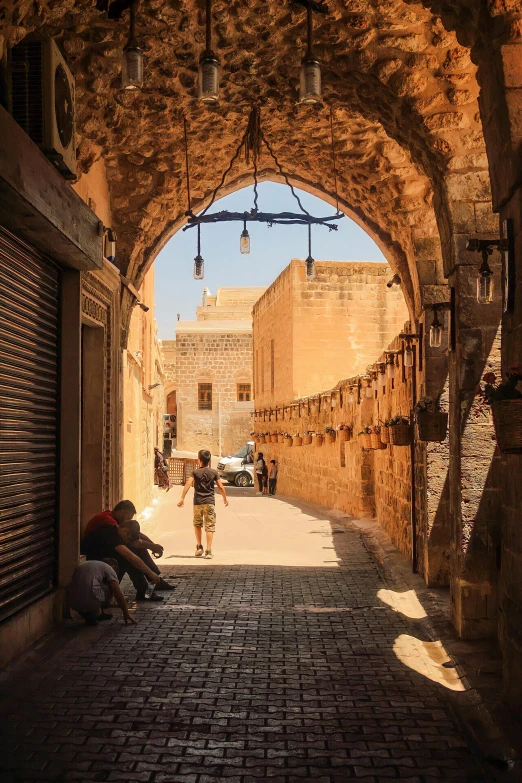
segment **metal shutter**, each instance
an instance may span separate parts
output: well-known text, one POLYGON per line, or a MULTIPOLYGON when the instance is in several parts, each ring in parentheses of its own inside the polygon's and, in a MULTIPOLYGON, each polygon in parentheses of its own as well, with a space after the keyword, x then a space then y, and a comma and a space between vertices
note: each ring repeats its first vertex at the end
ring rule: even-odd
POLYGON ((6 618, 51 590, 54 582, 56 558, 57 455, 58 420, 58 345, 59 268, 0 227, 0 619, 6 618))

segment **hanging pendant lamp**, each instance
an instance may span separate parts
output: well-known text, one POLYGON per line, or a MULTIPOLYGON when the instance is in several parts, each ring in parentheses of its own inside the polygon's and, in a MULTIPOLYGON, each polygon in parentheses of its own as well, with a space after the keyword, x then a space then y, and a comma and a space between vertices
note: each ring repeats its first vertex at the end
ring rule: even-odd
POLYGON ((300 76, 300 87, 299 98, 300 102, 309 105, 321 103, 321 73, 319 61, 314 57, 312 40, 313 30, 312 7, 308 4, 307 11, 307 52, 301 63, 300 76))
POLYGON ((316 275, 315 264, 314 260, 311 254, 311 225, 312 224, 308 223, 308 256, 305 262, 306 266, 306 279, 310 281, 315 279, 316 275))
POLYGON ((205 50, 201 55, 199 67, 199 98, 203 103, 212 104, 217 102, 219 98, 219 61, 216 56, 212 51, 211 42, 212 0, 206 0, 205 20, 206 24, 206 45, 205 50))
POLYGON ((135 33, 135 16, 137 4, 137 0, 132 1, 130 7, 130 13, 129 36, 127 43, 123 50, 122 65, 122 85, 125 90, 132 90, 141 89, 143 85, 143 53, 137 44, 135 33))
POLYGON ((198 234, 197 251, 197 255, 194 259, 194 271, 193 275, 195 280, 203 280, 204 276, 204 260, 201 254, 200 230, 200 226, 198 224, 198 234))
POLYGON ((250 238, 249 233, 246 227, 246 221, 244 221, 244 227, 241 233, 240 238, 240 254, 250 254, 250 238))

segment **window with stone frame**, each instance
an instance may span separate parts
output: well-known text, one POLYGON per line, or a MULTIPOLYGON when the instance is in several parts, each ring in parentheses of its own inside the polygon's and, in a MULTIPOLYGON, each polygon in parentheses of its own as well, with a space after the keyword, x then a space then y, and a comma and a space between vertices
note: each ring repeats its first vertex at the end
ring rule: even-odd
POLYGON ((251 401, 251 383, 237 383, 237 402, 247 402, 251 401))
POLYGON ((198 410, 212 410, 212 383, 198 383, 198 410))

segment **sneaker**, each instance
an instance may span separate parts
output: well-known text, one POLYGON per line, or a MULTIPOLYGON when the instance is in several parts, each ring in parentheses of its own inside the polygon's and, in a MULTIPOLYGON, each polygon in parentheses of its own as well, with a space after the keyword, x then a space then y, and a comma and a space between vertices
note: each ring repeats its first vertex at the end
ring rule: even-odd
POLYGON ((157 590, 164 591, 171 591, 176 589, 176 586, 166 582, 162 577, 160 581, 156 587, 157 590))
POLYGON ((196 557, 200 557, 204 555, 204 550, 202 545, 197 546, 195 556, 196 557))
POLYGON ((213 557, 212 551, 210 550, 205 550, 204 558, 207 559, 212 559, 213 557))
POLYGON ((163 597, 158 595, 154 592, 149 596, 145 595, 136 595, 136 601, 139 602, 160 602, 164 600, 164 598, 163 597))

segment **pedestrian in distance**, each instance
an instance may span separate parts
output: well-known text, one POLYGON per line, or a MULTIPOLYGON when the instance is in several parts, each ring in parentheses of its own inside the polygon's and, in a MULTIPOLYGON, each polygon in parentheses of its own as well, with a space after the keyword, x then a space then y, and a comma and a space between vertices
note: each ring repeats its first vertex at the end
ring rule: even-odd
POLYGON ((277 482, 278 471, 278 467, 276 462, 273 458, 271 461, 270 459, 269 480, 269 494, 273 496, 275 495, 277 482))
POLYGON ((155 484, 159 486, 160 489, 165 489, 167 493, 171 487, 168 472, 168 464, 163 454, 158 447, 154 447, 154 468, 155 484))
POLYGON ((259 452, 257 456, 256 465, 256 473, 258 484, 258 494, 262 494, 264 485, 263 477, 266 472, 266 463, 262 452, 259 452))
POLYGON ((220 479, 216 470, 210 467, 211 457, 210 451, 201 449, 198 453, 198 462, 199 466, 185 484, 178 507, 183 507, 185 497, 191 487, 194 487, 194 503, 193 522, 197 544, 195 554, 196 558, 203 556, 207 559, 212 559, 212 543, 216 523, 215 500, 215 485, 223 497, 224 505, 229 506, 224 485, 220 479), (204 550, 202 544, 202 530, 205 526, 206 542, 206 549, 204 550))
POLYGON ((263 492, 264 496, 269 494, 268 487, 268 476, 269 474, 268 467, 265 460, 265 462, 262 475, 263 481, 263 492))
POLYGON ((68 591, 69 603, 70 607, 82 616, 87 625, 94 626, 100 622, 112 619, 112 615, 103 611, 113 597, 122 611, 124 623, 136 624, 136 620, 130 615, 124 596, 119 586, 118 573, 118 562, 114 559, 109 558, 104 561, 90 560, 84 562, 77 566, 73 575, 68 591))

